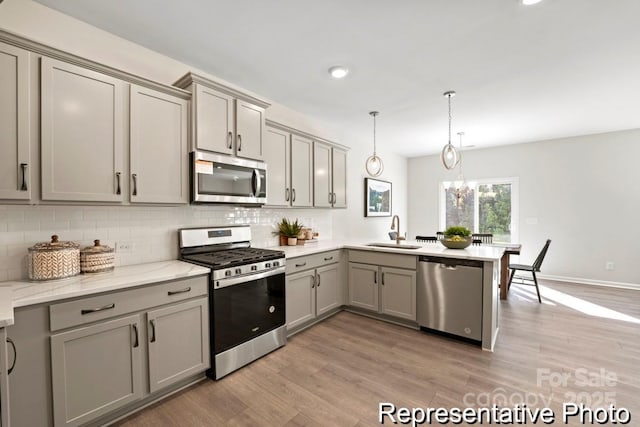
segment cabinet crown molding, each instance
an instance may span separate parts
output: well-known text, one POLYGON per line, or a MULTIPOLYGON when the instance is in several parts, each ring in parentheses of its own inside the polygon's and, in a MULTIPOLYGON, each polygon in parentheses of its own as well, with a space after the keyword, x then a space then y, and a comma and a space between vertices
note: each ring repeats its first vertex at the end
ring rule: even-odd
POLYGON ((239 99, 246 101, 263 108, 268 108, 271 104, 267 101, 245 93, 229 86, 191 72, 188 72, 173 84, 179 88, 184 89, 188 88, 191 84, 200 84, 225 93, 239 99))
POLYGON ((191 93, 183 89, 161 83, 106 65, 61 50, 32 40, 16 34, 0 29, 0 41, 26 50, 37 54, 95 71, 99 72, 126 82, 157 90, 187 100, 191 100, 191 93))

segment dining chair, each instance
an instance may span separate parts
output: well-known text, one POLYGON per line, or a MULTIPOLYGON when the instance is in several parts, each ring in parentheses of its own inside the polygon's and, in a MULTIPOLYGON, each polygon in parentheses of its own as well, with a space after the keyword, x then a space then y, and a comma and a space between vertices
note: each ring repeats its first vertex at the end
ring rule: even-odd
POLYGON ((547 239, 546 243, 532 265, 518 264, 509 264, 509 269, 512 271, 507 285, 507 289, 509 288, 514 278, 514 277, 520 279, 522 284, 527 285, 532 285, 531 283, 524 283, 527 281, 533 281, 535 286, 539 303, 541 303, 541 298, 537 279, 536 272, 540 272, 540 268, 548 250, 551 240, 547 239), (514 276, 517 270, 531 273, 532 279, 526 276, 514 276))
POLYGON ((489 233, 473 233, 472 236, 472 243, 477 245, 484 244, 492 244, 493 234, 489 233))
POLYGON ((435 236, 416 236, 416 241, 423 242, 432 242, 434 243, 438 241, 437 237, 435 236))

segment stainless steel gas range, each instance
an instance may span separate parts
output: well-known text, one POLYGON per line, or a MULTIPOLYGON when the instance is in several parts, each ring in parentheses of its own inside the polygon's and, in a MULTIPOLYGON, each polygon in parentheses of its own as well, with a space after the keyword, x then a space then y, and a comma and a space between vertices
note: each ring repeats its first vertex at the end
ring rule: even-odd
POLYGON ((251 231, 249 226, 230 226, 222 227, 179 229, 180 259, 211 268, 209 296, 210 310, 210 340, 212 368, 206 373, 210 378, 218 379, 286 344, 285 309, 285 257, 282 251, 254 248, 250 247, 251 231))

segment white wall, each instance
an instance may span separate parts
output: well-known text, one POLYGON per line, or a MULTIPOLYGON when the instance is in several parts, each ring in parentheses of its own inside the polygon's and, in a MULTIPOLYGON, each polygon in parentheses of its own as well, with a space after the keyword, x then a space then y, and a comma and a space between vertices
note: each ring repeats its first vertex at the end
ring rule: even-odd
MULTIPOLYGON (((340 128, 274 102, 267 110, 267 118, 353 148, 348 154, 348 210, 252 209, 216 206, 152 207, 110 207, 0 206, 0 281, 25 277, 24 258, 27 248, 55 233, 60 234, 61 238, 88 244, 95 238, 100 238, 110 245, 121 239, 134 242, 134 251, 118 256, 117 265, 172 259, 177 256, 176 229, 185 226, 216 225, 251 223, 254 236, 254 245, 269 246, 277 244, 277 240, 269 235, 272 225, 282 217, 299 218, 307 225, 315 227, 321 234, 321 239, 359 237, 375 239, 387 238, 391 218, 364 218, 364 163, 371 150, 370 135, 360 135, 350 129, 340 128)), ((0 4, 0 28, 62 50, 162 83, 171 84, 189 70, 210 77, 251 94, 250 88, 241 88, 193 67, 123 39, 29 0, 6 0, 0 4)), ((385 174, 380 178, 393 182, 393 210, 405 219, 407 212, 406 197, 407 159, 386 152, 382 146, 379 150, 385 161, 385 174)), ((368 120, 365 107, 364 120, 368 120)))
MULTIPOLYGON (((523 245, 521 262, 531 263, 548 237, 553 240, 542 269, 545 276, 575 279, 586 282, 612 282, 640 286, 640 270, 637 265, 640 248, 640 191, 637 187, 640 183, 640 130, 625 131, 484 149, 463 151, 464 174, 467 180, 502 177, 518 177, 520 190, 519 217, 520 241, 523 245), (605 261, 614 261, 614 271, 605 271, 605 261), (536 218, 537 224, 528 224, 526 220, 536 218)), ((439 229, 439 181, 455 179, 457 172, 446 172, 437 155, 409 159, 409 228, 412 238, 417 234, 432 234, 439 229)))

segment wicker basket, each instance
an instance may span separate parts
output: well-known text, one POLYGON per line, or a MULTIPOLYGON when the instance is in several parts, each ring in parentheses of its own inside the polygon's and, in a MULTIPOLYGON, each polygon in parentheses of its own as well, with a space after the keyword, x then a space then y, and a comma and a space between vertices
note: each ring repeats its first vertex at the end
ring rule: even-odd
POLYGON ((103 246, 100 244, 100 240, 94 240, 94 246, 86 247, 80 253, 80 266, 83 273, 96 273, 108 271, 114 269, 114 249, 107 246, 103 246))
POLYGON ((51 242, 39 243, 28 249, 28 273, 29 279, 38 281, 59 279, 74 276, 80 273, 80 257, 79 244, 72 242, 59 241, 57 235, 53 235, 51 242))

